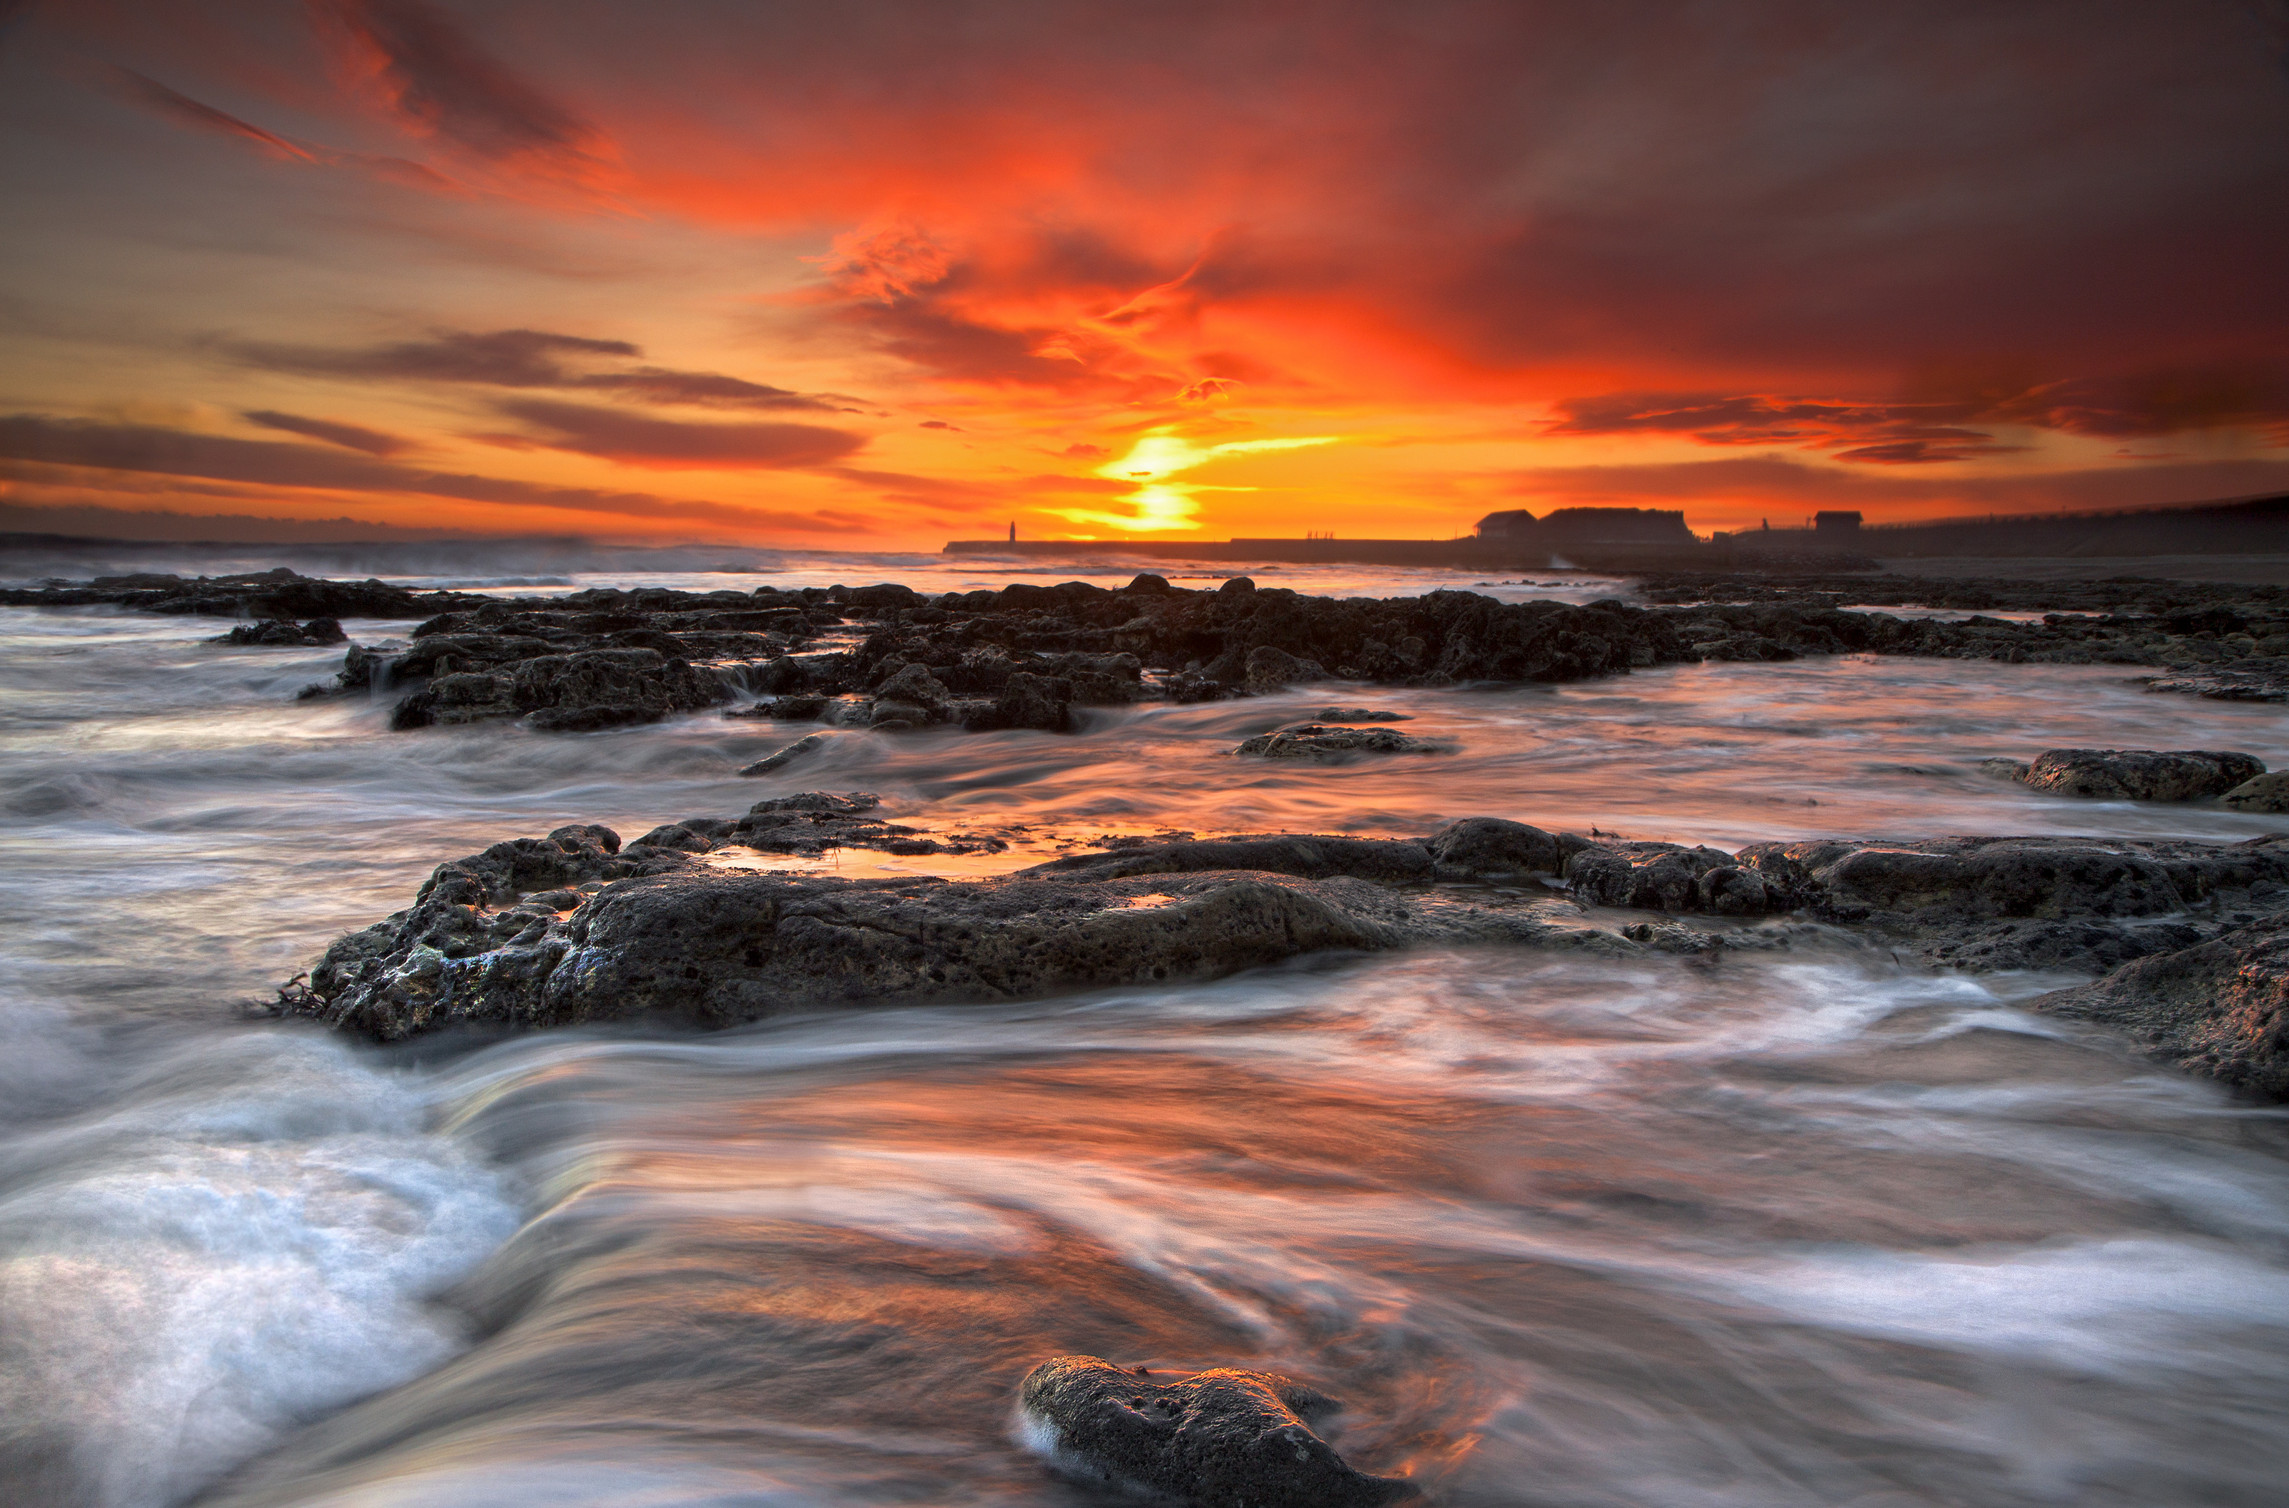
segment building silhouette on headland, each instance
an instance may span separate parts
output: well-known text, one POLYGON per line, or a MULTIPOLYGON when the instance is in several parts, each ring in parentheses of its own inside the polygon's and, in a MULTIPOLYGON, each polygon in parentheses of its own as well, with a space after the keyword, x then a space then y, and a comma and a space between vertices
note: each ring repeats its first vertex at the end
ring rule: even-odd
POLYGON ((1907 523, 1869 525, 1858 510, 1821 510, 1803 524, 1694 535, 1680 510, 1569 506, 1539 516, 1526 509, 1501 509, 1480 519, 1471 535, 1449 540, 1236 538, 1226 542, 1146 540, 1054 541, 954 541, 945 548, 952 554, 1055 556, 1107 555, 1180 561, 1413 565, 1494 571, 1581 568, 1600 571, 1677 570, 1874 569, 1878 560, 1919 558, 2138 557, 2162 555, 2289 552, 2289 493, 2188 504, 2089 512, 1951 518, 1907 523))

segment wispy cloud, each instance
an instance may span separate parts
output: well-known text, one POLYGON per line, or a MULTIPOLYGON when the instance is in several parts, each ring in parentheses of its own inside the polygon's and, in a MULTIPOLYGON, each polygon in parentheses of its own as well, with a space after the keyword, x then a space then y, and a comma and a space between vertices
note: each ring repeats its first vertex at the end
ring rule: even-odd
POLYGON ((865 446, 866 436, 823 426, 791 423, 687 423, 586 405, 544 400, 504 400, 495 405, 498 411, 529 426, 537 444, 634 466, 658 469, 726 469, 815 467, 841 460, 865 446))
POLYGON ((414 442, 404 437, 353 424, 266 410, 244 412, 240 417, 258 426, 321 440, 331 444, 384 458, 415 448, 414 442))
POLYGON ((249 342, 230 343, 223 348, 244 364, 278 372, 381 381, 457 383, 512 388, 548 388, 606 393, 640 402, 765 410, 843 411, 848 405, 829 396, 806 394, 716 373, 682 371, 649 365, 601 371, 579 369, 602 358, 636 358, 643 353, 635 343, 528 329, 489 331, 438 331, 426 339, 352 348, 249 342))
POLYGON ((600 146, 600 132, 587 119, 490 55, 441 10, 417 0, 318 0, 317 10, 378 77, 397 115, 421 134, 441 138, 481 158, 497 161, 523 160, 553 167, 586 166, 600 146))
POLYGON ((438 498, 513 507, 612 515, 641 523, 694 522, 750 529, 795 528, 834 533, 850 533, 850 522, 830 523, 817 516, 631 491, 558 486, 515 479, 432 471, 305 445, 239 439, 143 425, 122 425, 20 414, 0 418, 0 461, 189 477, 380 496, 438 498))

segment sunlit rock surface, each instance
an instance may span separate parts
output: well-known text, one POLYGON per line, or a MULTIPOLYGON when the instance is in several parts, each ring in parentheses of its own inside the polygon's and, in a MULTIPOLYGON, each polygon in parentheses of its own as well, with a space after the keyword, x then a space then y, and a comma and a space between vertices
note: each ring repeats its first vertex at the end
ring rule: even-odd
POLYGON ((2047 996, 2037 1003, 2038 1009, 2124 1031, 2152 1056, 2265 1099, 2289 1100, 2289 914, 2277 913, 2208 941, 2131 962, 2097 983, 2047 996))
POLYGON ((1408 1482, 1363 1474, 1344 1462, 1307 1422, 1333 1410, 1333 1400, 1284 1378, 1261 1372, 1218 1369, 1164 1382, 1095 1357, 1067 1356, 1044 1362, 1024 1377, 1019 1400, 1029 1442, 1065 1471, 1197 1508, 1373 1508, 1418 1496, 1408 1482))

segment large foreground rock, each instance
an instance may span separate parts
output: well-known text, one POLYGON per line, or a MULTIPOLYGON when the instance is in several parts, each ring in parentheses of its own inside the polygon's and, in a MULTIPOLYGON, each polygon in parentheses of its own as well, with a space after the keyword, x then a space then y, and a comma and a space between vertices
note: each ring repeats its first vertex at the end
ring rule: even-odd
MULTIPOLYGON (((865 815, 872 801, 813 794, 765 801, 739 822, 698 819, 660 828, 623 850, 608 828, 580 827, 502 845, 440 867, 409 910, 337 942, 301 983, 282 991, 283 1007, 386 1040, 461 1022, 543 1027, 665 1013, 716 1026, 812 1007, 1010 1000, 1099 987, 1201 981, 1323 949, 1381 950, 1423 943, 1595 943, 1601 935, 1557 925, 1533 906, 1483 906, 1417 899, 1372 881, 1324 870, 1321 878, 1242 868, 1136 874, 1040 870, 987 880, 853 879, 708 866, 700 856, 726 844, 813 853, 837 843, 899 848, 904 830, 865 815)), ((1420 845, 1397 845, 1403 863, 1430 864, 1420 845)))
POLYGON ((2289 915, 2277 913, 2208 941, 2131 962, 2096 983, 2043 997, 2035 1007, 2056 1015, 2097 1023, 2126 1033, 2149 1054, 2172 1065, 2216 1079, 2246 1093, 2271 1100, 2289 1100, 2289 915))
POLYGON ((1023 1378, 1019 1402, 1030 1442, 1066 1471, 1196 1508, 1373 1508, 1418 1496, 1404 1480, 1371 1476, 1350 1467, 1306 1422, 1333 1409, 1332 1399, 1273 1374, 1222 1368, 1164 1382, 1091 1356, 1066 1356, 1043 1363, 1023 1378))

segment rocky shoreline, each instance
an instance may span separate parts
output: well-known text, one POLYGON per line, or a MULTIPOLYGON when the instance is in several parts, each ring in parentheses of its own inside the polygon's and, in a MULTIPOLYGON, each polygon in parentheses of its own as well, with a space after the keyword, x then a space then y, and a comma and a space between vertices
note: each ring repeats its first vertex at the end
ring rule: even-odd
POLYGON ((0 603, 31 606, 109 603, 140 612, 245 617, 225 642, 295 646, 328 641, 340 616, 423 618, 405 642, 350 645, 336 679, 303 695, 395 693, 395 729, 518 719, 539 731, 585 731, 744 702, 736 714, 892 730, 926 727, 1073 729, 1078 708, 1159 699, 1197 703, 1334 680, 1409 686, 1565 682, 1675 664, 1857 653, 2132 667, 2156 690, 2227 699, 2289 701, 2289 593, 2278 588, 2171 583, 1956 583, 1884 578, 1647 577, 1638 590, 1648 604, 1505 603, 1465 590, 1380 600, 1313 597, 1236 578, 1213 590, 1187 591, 1149 573, 1116 590, 1078 582, 927 595, 899 585, 708 592, 596 589, 555 597, 493 597, 304 578, 283 571, 197 581, 147 575, 0 594, 0 603), (1843 607, 1868 601, 2045 612, 2039 621, 1916 618, 1843 607))
POLYGON ((660 1015, 716 1027, 803 1009, 1025 999, 1088 989, 1207 980, 1313 952, 1488 945, 1587 950, 1618 957, 1682 953, 1713 963, 1740 951, 1869 950, 1929 966, 1976 971, 2050 968, 2105 976, 2036 1006, 2127 1031, 2150 1054, 2256 1095, 2289 1098, 2289 834, 2230 844, 2023 837, 1763 842, 1736 851, 1590 838, 1493 818, 1465 819, 1417 840, 1285 834, 1122 844, 983 879, 854 879, 758 866, 759 858, 861 846, 897 853, 972 852, 1001 846, 992 835, 930 832, 880 819, 874 797, 816 792, 764 800, 739 819, 704 817, 663 825, 628 845, 594 824, 503 843, 438 867, 407 910, 341 940, 279 996, 276 1009, 386 1041, 460 1024, 544 1028, 660 1015), (2236 981, 2226 993, 2196 987, 2211 977, 2236 981), (2139 988, 2146 978, 2174 981, 2161 994, 2139 988))

